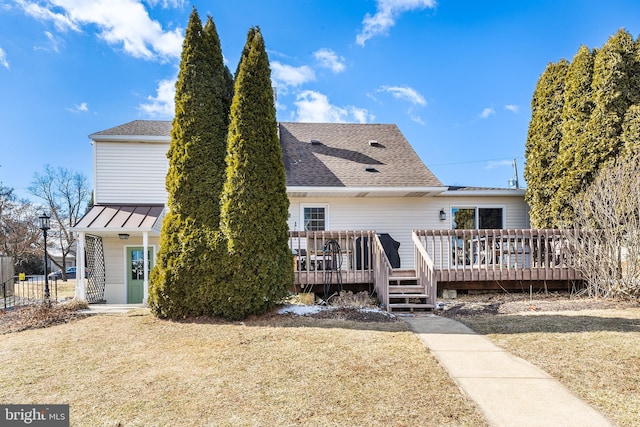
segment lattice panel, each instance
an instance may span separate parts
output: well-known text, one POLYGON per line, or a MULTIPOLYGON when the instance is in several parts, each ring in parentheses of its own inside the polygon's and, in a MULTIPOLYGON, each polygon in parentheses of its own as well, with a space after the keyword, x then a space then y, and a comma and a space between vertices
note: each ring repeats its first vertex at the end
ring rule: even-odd
POLYGON ((98 303, 105 302, 104 296, 106 283, 104 250, 103 246, 102 237, 91 235, 85 235, 85 253, 87 265, 89 272, 88 283, 86 291, 86 298, 88 303, 98 303))

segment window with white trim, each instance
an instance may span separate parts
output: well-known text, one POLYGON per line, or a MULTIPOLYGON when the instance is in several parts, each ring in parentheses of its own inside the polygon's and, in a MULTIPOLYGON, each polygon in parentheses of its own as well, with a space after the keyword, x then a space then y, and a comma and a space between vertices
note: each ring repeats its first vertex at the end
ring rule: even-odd
POLYGON ((505 208, 495 206, 483 207, 474 206, 476 207, 451 207, 452 229, 500 229, 504 228, 504 214, 505 208))
POLYGON ((328 229, 327 205, 310 205, 308 206, 301 206, 302 222, 304 232, 305 231, 323 231, 328 229))

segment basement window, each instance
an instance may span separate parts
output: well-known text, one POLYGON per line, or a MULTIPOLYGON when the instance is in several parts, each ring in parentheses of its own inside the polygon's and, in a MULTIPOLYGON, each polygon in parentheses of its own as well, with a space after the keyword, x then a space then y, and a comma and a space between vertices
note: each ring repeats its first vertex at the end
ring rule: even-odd
POLYGON ((368 172, 375 173, 379 171, 374 167, 365 167, 364 170, 366 172, 368 172))

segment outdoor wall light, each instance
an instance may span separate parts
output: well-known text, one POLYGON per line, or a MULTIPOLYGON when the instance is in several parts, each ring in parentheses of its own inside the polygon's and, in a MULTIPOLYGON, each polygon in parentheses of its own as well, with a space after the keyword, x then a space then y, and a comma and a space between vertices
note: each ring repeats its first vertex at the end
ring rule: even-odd
POLYGON ((442 221, 446 220, 446 211, 445 213, 444 209, 441 209, 439 213, 439 219, 442 221))
POLYGON ((125 233, 122 233, 118 234, 118 236, 120 239, 125 240, 129 238, 129 234, 125 233))

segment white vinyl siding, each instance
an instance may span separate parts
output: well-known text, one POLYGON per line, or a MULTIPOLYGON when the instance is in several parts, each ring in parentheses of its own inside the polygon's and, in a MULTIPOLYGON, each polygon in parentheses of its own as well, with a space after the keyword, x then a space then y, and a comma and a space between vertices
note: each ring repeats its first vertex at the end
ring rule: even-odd
POLYGON ((139 143, 95 142, 95 204, 124 203, 140 204, 147 203, 166 203, 167 195, 165 184, 168 167, 168 161, 166 154, 169 147, 169 143, 139 143))
MULTIPOLYGON (((127 246, 143 246, 141 236, 132 236, 128 239, 124 241, 116 237, 103 237, 103 244, 105 256, 106 277, 105 296, 106 302, 110 304, 126 304, 127 300, 126 275, 125 277, 126 249, 127 246)), ((154 248, 152 253, 157 254, 159 240, 158 237, 149 236, 149 246, 154 248)))
POLYGON ((373 230, 379 233, 388 233, 392 238, 400 243, 399 253, 402 268, 413 268, 413 247, 411 239, 411 230, 419 228, 426 228, 428 224, 425 215, 428 199, 412 198, 339 198, 323 199, 291 198, 289 225, 290 230, 302 230, 301 223, 302 210, 300 206, 327 206, 330 213, 330 219, 329 230, 373 230))
POLYGON ((378 233, 386 233, 401 244, 399 250, 401 261, 401 268, 414 268, 413 261, 414 254, 411 231, 418 229, 450 229, 450 214, 452 206, 499 206, 504 207, 505 228, 528 228, 529 224, 526 204, 521 197, 432 197, 430 198, 329 198, 325 199, 301 198, 290 198, 289 219, 289 230, 303 230, 301 224, 302 206, 328 206, 331 218, 329 230, 372 230, 378 233), (443 221, 439 220, 441 208, 447 212, 447 219, 443 221))

